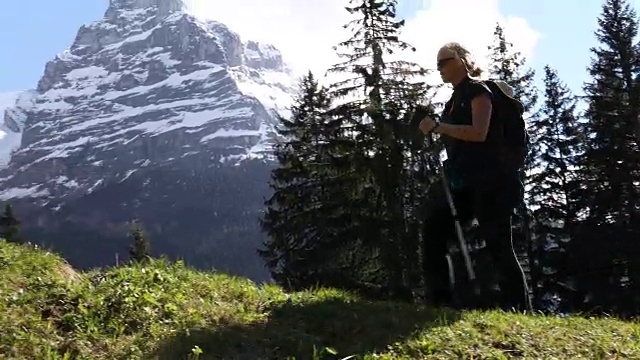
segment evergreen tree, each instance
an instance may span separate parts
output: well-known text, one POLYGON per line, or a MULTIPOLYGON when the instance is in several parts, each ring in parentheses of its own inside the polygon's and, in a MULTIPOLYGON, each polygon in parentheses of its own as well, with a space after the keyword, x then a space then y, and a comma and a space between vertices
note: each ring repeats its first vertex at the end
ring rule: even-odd
POLYGON ((396 0, 351 0, 347 9, 355 18, 345 26, 353 33, 350 38, 338 44, 339 56, 344 60, 332 67, 331 72, 347 75, 348 79, 334 84, 332 90, 336 97, 350 96, 349 100, 333 109, 333 113, 345 120, 345 127, 350 129, 355 142, 352 150, 354 167, 361 176, 359 187, 354 193, 360 195, 362 212, 360 237, 361 242, 377 248, 380 255, 378 266, 384 269, 386 286, 390 293, 395 295, 406 294, 406 290, 417 285, 416 266, 418 262, 415 211, 419 206, 407 202, 418 198, 406 194, 414 194, 418 186, 414 177, 418 158, 409 146, 412 141, 411 133, 420 131, 407 125, 417 99, 425 99, 429 87, 411 78, 424 73, 423 69, 412 63, 388 58, 407 50, 414 50, 411 46, 399 39, 399 32, 405 21, 396 20, 396 0))
POLYGON ((545 295, 567 300, 571 297, 566 288, 570 282, 567 267, 567 255, 566 244, 573 238, 578 211, 577 204, 577 196, 580 186, 578 174, 579 159, 584 150, 582 146, 584 139, 580 134, 581 128, 576 115, 576 99, 558 77, 557 72, 545 65, 544 72, 544 99, 538 119, 532 125, 538 137, 537 145, 538 155, 533 161, 536 171, 531 174, 530 204, 535 208, 534 215, 538 220, 535 225, 535 233, 540 245, 536 257, 545 271, 540 273, 539 283, 533 285, 541 290, 533 292, 536 296, 535 302, 539 303, 545 295))
POLYGON ((421 73, 420 67, 401 61, 385 61, 383 55, 410 48, 396 37, 402 23, 395 20, 395 1, 353 1, 347 9, 355 17, 347 26, 354 34, 348 40, 339 44, 340 56, 346 60, 332 67, 331 71, 350 78, 331 85, 328 95, 309 77, 302 80, 302 91, 293 108, 291 120, 281 119, 283 127, 280 132, 285 140, 275 148, 280 167, 273 173, 272 184, 274 195, 268 202, 262 225, 271 237, 261 252, 277 281, 288 286, 297 287, 321 284, 369 291, 375 288, 379 295, 407 295, 406 288, 418 285, 417 257, 420 209, 416 204, 420 198, 420 181, 416 177, 420 160, 421 140, 417 124, 410 125, 409 120, 417 102, 422 99, 426 88, 423 84, 407 81, 411 76, 421 73), (349 98, 336 106, 330 106, 327 96, 333 99, 349 98))
POLYGON ((579 241, 572 241, 572 254, 575 260, 573 271, 579 274, 578 279, 579 289, 591 299, 589 307, 597 306, 605 311, 624 312, 637 310, 640 303, 640 244, 637 240, 640 236, 640 188, 637 183, 640 178, 640 151, 638 140, 635 136, 640 98, 634 81, 640 74, 640 53, 636 40, 638 33, 638 17, 626 0, 606 0, 598 21, 599 26, 595 34, 600 46, 590 49, 593 55, 589 71, 592 79, 583 86, 588 107, 585 113, 586 123, 586 150, 581 162, 583 186, 579 204, 585 215, 580 227, 579 241))
POLYGON ((322 281, 331 276, 333 269, 342 265, 336 258, 336 239, 345 235, 345 226, 349 224, 340 206, 345 203, 347 192, 340 193, 350 176, 348 171, 341 171, 346 163, 338 158, 339 146, 336 142, 336 129, 327 112, 332 104, 325 88, 321 88, 310 71, 300 82, 300 90, 291 109, 291 118, 279 117, 281 127, 277 130, 281 139, 274 147, 274 153, 280 165, 272 172, 271 187, 274 193, 266 203, 267 208, 261 223, 269 238, 259 253, 265 259, 274 279, 284 286, 295 288, 310 286, 322 281))
POLYGON ((0 234, 0 238, 4 238, 7 242, 18 242, 19 240, 18 236, 19 232, 20 221, 14 216, 12 207, 10 203, 6 203, 5 206, 4 213, 0 217, 0 228, 2 229, 0 234))
POLYGON ((131 235, 133 242, 130 248, 130 259, 134 262, 143 263, 149 260, 150 256, 150 244, 149 240, 142 227, 137 219, 134 223, 131 233, 131 235))
POLYGON ((513 96, 523 104, 527 117, 535 116, 535 110, 538 99, 538 93, 534 84, 535 76, 535 72, 532 68, 526 69, 527 59, 519 52, 513 50, 514 44, 508 41, 502 27, 498 24, 495 25, 493 43, 488 47, 490 64, 489 72, 491 79, 502 80, 509 84, 514 90, 513 96))

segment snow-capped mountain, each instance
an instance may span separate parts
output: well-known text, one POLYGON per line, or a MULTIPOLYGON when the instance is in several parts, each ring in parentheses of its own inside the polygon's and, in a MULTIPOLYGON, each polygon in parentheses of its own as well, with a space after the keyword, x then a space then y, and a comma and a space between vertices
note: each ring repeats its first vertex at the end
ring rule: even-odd
MULTIPOLYGON (((36 212, 38 231, 33 230, 31 236, 43 238, 62 250, 75 251, 78 246, 89 249, 74 256, 101 259, 106 255, 110 260, 127 236, 122 227, 134 218, 141 218, 155 240, 157 251, 192 259, 218 248, 234 253, 221 261, 222 254, 216 252, 217 263, 229 264, 242 255, 234 250, 234 241, 243 241, 247 257, 253 258, 263 236, 259 233, 257 219, 266 195, 270 164, 266 156, 274 138, 275 112, 285 113, 291 101, 295 81, 284 63, 279 51, 272 46, 242 39, 223 24, 212 21, 204 22, 185 12, 182 0, 112 0, 102 20, 80 28, 72 45, 48 63, 35 91, 22 94, 16 104, 6 110, 5 125, 14 124, 10 137, 21 132, 20 148, 2 143, 3 148, 14 150, 10 162, 0 169, 0 199, 20 204, 30 219, 36 212), (63 245, 52 236, 78 237, 73 226, 83 226, 82 234, 103 237, 110 231, 112 240, 95 241, 88 239, 63 245), (89 255, 96 246, 111 254, 89 255), (196 211, 203 223, 191 225, 196 211), (175 239, 186 230, 191 238, 175 239)), ((201 259, 200 263, 217 265, 215 260, 201 259)), ((89 267, 95 261, 84 261, 89 267)))

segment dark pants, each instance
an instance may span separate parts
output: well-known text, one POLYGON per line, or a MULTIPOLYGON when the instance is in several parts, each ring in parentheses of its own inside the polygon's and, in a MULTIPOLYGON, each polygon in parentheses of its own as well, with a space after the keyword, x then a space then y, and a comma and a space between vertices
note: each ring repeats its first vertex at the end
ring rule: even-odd
MULTIPOLYGON (((478 278, 498 275, 501 291, 500 298, 494 306, 506 309, 530 310, 524 273, 520 266, 513 248, 511 229, 511 217, 513 213, 513 195, 503 187, 492 190, 474 191, 469 189, 452 191, 461 226, 469 222, 475 215, 480 225, 480 236, 485 239, 488 252, 491 256, 494 274, 477 274, 478 278)), ((446 257, 448 250, 448 240, 456 240, 455 224, 445 194, 442 184, 435 183, 432 188, 424 231, 423 258, 423 268, 428 285, 432 290, 432 302, 437 306, 452 305, 452 291, 449 285, 449 272, 446 257)))

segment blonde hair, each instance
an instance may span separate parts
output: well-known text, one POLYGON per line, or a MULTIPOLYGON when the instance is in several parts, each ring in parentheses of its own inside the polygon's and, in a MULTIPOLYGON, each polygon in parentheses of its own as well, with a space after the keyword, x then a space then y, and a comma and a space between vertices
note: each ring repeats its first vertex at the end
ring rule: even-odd
POLYGON ((470 51, 458 42, 450 42, 443 45, 441 49, 444 49, 453 52, 462 62, 465 66, 468 72, 471 77, 479 77, 483 72, 476 63, 473 59, 470 51))

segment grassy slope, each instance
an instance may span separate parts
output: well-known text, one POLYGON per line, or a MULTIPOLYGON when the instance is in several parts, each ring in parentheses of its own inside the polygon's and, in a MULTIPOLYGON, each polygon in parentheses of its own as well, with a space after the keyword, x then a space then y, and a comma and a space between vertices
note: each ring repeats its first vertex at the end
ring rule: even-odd
POLYGON ((511 315, 499 312, 443 312, 415 305, 366 301, 346 293, 332 290, 319 290, 293 294, 290 299, 276 286, 257 287, 249 281, 220 274, 195 271, 180 265, 156 260, 146 267, 135 266, 78 274, 55 255, 26 246, 8 244, 0 240, 0 359, 333 359, 340 359, 352 354, 364 359, 494 359, 513 358, 546 359, 603 359, 640 358, 640 324, 607 319, 561 318, 537 316, 511 315), (331 355, 334 348, 339 355, 331 355))

